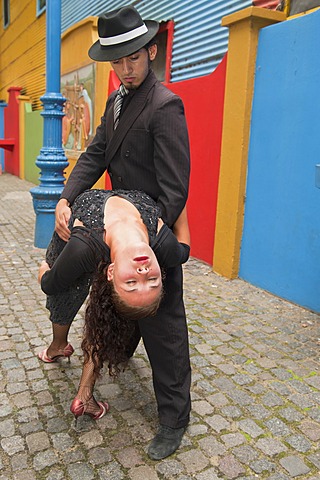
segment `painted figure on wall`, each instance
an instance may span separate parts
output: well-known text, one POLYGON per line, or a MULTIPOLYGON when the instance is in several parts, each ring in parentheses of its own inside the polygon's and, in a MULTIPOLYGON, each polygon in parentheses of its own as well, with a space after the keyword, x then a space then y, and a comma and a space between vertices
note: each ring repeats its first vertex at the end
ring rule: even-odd
POLYGON ((90 143, 92 139, 93 125, 93 106, 94 84, 94 65, 90 65, 66 75, 62 77, 61 87, 63 95, 66 99, 64 110, 65 115, 62 121, 62 144, 65 149, 70 150, 83 151, 90 143))

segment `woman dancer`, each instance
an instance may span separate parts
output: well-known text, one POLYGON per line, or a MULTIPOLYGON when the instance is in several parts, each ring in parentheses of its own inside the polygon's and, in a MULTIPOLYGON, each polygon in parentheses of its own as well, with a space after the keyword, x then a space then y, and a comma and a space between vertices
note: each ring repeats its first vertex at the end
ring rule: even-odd
POLYGON ((188 260, 190 242, 186 211, 182 212, 174 227, 174 233, 161 221, 159 207, 146 193, 135 191, 87 190, 74 201, 69 225, 71 232, 70 240, 66 243, 54 234, 47 251, 46 260, 39 269, 39 279, 42 289, 47 295, 47 303, 53 327, 53 340, 50 346, 38 354, 41 360, 47 363, 55 362, 62 357, 70 358, 73 352, 73 348, 67 339, 72 321, 88 294, 93 275, 96 271, 98 275, 93 285, 86 317, 86 333, 83 345, 85 356, 85 364, 79 391, 76 398, 77 410, 72 412, 76 415, 86 413, 97 419, 107 412, 106 403, 96 402, 92 395, 95 380, 104 362, 108 362, 110 374, 116 374, 119 370, 119 364, 126 361, 133 352, 136 345, 134 324, 131 320, 148 317, 156 313, 162 297, 162 283, 161 268, 171 268, 188 260))

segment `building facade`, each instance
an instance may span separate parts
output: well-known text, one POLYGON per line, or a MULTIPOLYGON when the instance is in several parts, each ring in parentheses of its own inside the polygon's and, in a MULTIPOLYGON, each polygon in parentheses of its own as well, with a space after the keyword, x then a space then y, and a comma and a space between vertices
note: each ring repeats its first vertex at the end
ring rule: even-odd
MULTIPOLYGON (((320 22, 320 14, 316 0, 300 2, 249 1, 151 1, 136 1, 135 5, 144 18, 152 18, 161 22, 160 61, 155 67, 160 80, 183 99, 190 136, 192 170, 188 206, 192 242, 191 255, 213 266, 214 271, 231 279, 240 277, 275 294, 320 313, 319 264, 317 256, 320 246, 320 227, 317 212, 320 190, 320 154, 317 141, 320 124, 318 87, 319 75, 317 44, 320 22)), ((106 10, 120 6, 123 2, 62 0, 62 21, 61 90, 66 99, 62 139, 71 169, 90 140, 102 114, 108 94, 117 87, 117 81, 108 64, 91 62, 87 54, 88 47, 97 39, 97 15, 106 10)), ((37 184, 34 152, 41 149, 42 132, 40 127, 41 97, 45 92, 45 13, 39 14, 37 8, 38 2, 11 0, 10 23, 0 30, 0 79, 2 107, 9 101, 9 90, 20 105, 17 136, 20 140, 18 175, 37 184), (20 34, 19 42, 13 32, 15 28, 20 34), (23 2, 26 8, 22 19, 23 2)), ((2 113, 6 108, 0 108, 0 128, 6 138, 6 124, 11 122, 2 113)), ((108 186, 108 178, 103 177, 99 186, 108 186)), ((8 138, 1 141, 12 149, 8 138)), ((17 111, 16 105, 8 105, 12 110, 17 111)))

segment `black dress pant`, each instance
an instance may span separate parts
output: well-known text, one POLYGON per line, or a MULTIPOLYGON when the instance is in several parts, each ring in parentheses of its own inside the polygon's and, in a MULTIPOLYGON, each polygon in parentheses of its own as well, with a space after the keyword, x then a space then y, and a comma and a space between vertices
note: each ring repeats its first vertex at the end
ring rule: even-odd
POLYGON ((191 373, 188 336, 182 288, 182 268, 179 266, 171 269, 167 269, 164 284, 165 294, 156 316, 138 321, 140 331, 150 362, 152 369, 154 389, 158 407, 159 423, 176 429, 188 425, 191 406, 190 395, 191 373))

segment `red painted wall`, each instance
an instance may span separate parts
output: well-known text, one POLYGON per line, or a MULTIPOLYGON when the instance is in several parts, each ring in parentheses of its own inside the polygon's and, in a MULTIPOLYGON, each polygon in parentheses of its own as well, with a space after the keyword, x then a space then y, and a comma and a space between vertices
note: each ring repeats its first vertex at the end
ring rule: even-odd
POLYGON ((213 256, 216 215, 220 161, 222 128, 227 56, 210 75, 166 85, 183 99, 189 131, 191 155, 191 168, 190 191, 187 206, 191 237, 191 255, 212 265, 213 256))
POLYGON ((253 0, 253 6, 256 6, 269 9, 276 10, 280 2, 280 0, 253 0))
POLYGON ((5 150, 5 172, 18 176, 19 176, 19 106, 18 97, 22 88, 20 87, 10 87, 8 90, 9 95, 8 104, 4 112, 4 134, 5 138, 2 143, 5 150))
MULTIPOLYGON (((225 83, 227 58, 225 57, 212 74, 206 76, 179 82, 165 84, 168 88, 181 97, 184 103, 190 139, 191 159, 191 169, 190 192, 187 206, 191 237, 191 255, 212 265, 214 242, 219 174, 225 83)), ((111 72, 109 83, 109 95, 120 84, 112 71, 111 72)), ((109 178, 106 183, 106 188, 110 188, 109 178)))

